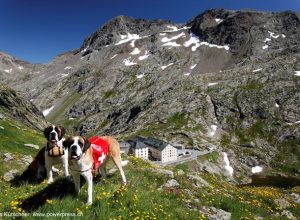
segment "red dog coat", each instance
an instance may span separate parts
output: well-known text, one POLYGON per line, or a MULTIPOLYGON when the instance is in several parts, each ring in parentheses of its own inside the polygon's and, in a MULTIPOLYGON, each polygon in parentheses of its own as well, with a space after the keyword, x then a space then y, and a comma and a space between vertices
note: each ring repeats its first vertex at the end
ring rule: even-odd
POLYGON ((94 162, 93 165, 93 173, 103 164, 107 157, 108 153, 108 143, 104 140, 97 136, 96 136, 89 138, 89 142, 91 143, 91 148, 94 162))

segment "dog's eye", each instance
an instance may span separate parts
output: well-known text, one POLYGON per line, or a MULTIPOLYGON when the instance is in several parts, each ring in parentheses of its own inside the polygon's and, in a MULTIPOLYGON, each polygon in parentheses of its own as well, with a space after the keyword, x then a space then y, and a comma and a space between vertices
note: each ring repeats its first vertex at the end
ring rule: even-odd
POLYGON ((81 149, 83 146, 83 144, 80 140, 78 143, 81 149))

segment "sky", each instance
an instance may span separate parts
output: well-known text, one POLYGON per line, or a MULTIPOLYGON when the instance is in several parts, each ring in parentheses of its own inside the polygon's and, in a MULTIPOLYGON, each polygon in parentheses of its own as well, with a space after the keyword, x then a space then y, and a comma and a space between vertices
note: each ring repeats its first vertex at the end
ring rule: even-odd
POLYGON ((143 0, 0 0, 0 50, 21 59, 34 63, 47 63, 57 55, 64 52, 75 49, 80 47, 84 39, 94 32, 110 19, 119 15, 127 15, 135 18, 156 19, 163 19, 170 20, 176 23, 184 23, 206 10, 213 8, 222 8, 235 10, 242 9, 252 9, 260 11, 278 11, 291 10, 300 12, 300 0, 151 0, 147 1, 143 0))

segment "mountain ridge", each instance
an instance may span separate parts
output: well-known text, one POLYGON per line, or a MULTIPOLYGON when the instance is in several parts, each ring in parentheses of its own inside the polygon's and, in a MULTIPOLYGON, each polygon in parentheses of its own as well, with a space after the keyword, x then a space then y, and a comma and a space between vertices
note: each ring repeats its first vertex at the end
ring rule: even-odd
POLYGON ((290 172, 294 175, 300 175, 293 167, 299 166, 299 153, 297 149, 297 142, 300 138, 298 121, 300 121, 299 102, 299 78, 295 72, 300 70, 299 61, 300 20, 298 13, 288 12, 279 13, 219 10, 209 10, 190 20, 184 25, 161 20, 157 21, 150 21, 121 16, 110 20, 85 39, 78 51, 73 51, 62 54, 43 66, 38 66, 16 75, 8 75, 15 80, 10 84, 13 88, 24 93, 41 111, 52 109, 46 118, 52 122, 64 124, 70 133, 93 134, 103 133, 117 136, 123 140, 137 135, 154 136, 172 142, 181 143, 189 147, 196 146, 203 148, 213 145, 228 152, 238 170, 236 175, 251 175, 251 166, 244 161, 255 160, 257 164, 278 172, 290 172), (280 156, 283 151, 290 160, 290 164, 281 162, 280 156))

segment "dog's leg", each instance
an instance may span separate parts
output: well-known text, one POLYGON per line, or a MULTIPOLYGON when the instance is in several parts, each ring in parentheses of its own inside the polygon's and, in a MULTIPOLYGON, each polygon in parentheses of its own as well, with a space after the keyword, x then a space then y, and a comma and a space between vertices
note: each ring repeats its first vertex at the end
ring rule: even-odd
POLYGON ((48 180, 47 183, 49 184, 53 182, 52 166, 52 163, 46 155, 45 160, 45 165, 47 173, 48 180))
POLYGON ((101 175, 102 178, 106 178, 107 177, 106 172, 106 163, 105 163, 101 165, 99 169, 100 169, 101 175))
POLYGON ((62 161, 63 165, 64 173, 67 178, 69 176, 68 163, 68 159, 66 158, 65 157, 62 161))
POLYGON ((125 186, 126 184, 126 178, 123 170, 121 160, 121 156, 119 155, 115 155, 117 156, 113 156, 112 158, 115 164, 119 170, 120 173, 122 178, 122 182, 125 186))
POLYGON ((87 172, 83 173, 83 177, 84 177, 88 185, 88 190, 87 188, 88 193, 88 197, 86 205, 90 205, 92 204, 92 200, 93 186, 93 177, 91 171, 85 171, 87 172))
POLYGON ((36 175, 37 180, 39 180, 43 178, 42 174, 44 171, 45 170, 44 167, 43 167, 39 164, 36 175))
POLYGON ((75 174, 73 175, 72 175, 75 187, 75 191, 76 195, 79 195, 80 191, 80 175, 79 174, 75 174))
POLYGON ((52 167, 52 171, 56 173, 60 172, 59 171, 59 169, 58 169, 53 166, 52 167))

